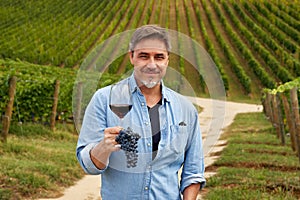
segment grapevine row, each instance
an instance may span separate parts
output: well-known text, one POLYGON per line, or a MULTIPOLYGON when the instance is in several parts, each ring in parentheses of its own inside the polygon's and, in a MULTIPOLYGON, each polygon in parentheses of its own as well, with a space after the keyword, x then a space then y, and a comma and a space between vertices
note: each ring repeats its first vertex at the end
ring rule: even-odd
POLYGON ((159 17, 161 12, 161 8, 162 0, 156 0, 155 4, 156 8, 157 9, 152 10, 155 11, 154 20, 154 24, 158 24, 160 20, 159 17))
POLYGON ((296 8, 293 6, 293 2, 292 5, 285 5, 281 2, 277 1, 272 3, 276 4, 279 9, 280 10, 285 12, 296 20, 300 21, 298 20, 300 20, 299 9, 298 10, 293 8, 296 8))
MULTIPOLYGON (((55 61, 59 59, 57 57, 57 49, 61 48, 65 49, 65 47, 69 45, 65 43, 69 41, 63 41, 63 35, 62 37, 56 33, 61 33, 66 35, 72 35, 73 31, 75 34, 81 30, 77 28, 73 29, 70 27, 75 26, 71 24, 80 24, 81 18, 77 19, 80 20, 75 23, 72 17, 68 17, 69 15, 71 16, 72 14, 77 12, 77 10, 72 11, 70 9, 67 15, 62 16, 57 16, 53 19, 53 23, 50 23, 50 26, 46 26, 42 23, 38 26, 45 27, 46 27, 45 34, 44 33, 42 37, 40 37, 36 34, 39 33, 33 28, 32 27, 32 31, 36 31, 31 34, 31 37, 40 38, 37 40, 38 39, 34 40, 37 41, 41 40, 42 45, 40 48, 36 48, 35 42, 30 42, 29 40, 26 44, 31 44, 31 51, 29 47, 26 50, 26 52, 33 54, 34 55, 29 55, 27 56, 27 60, 29 60, 36 55, 40 55, 39 59, 41 59, 45 58, 49 60, 49 58, 53 57, 52 62, 54 62, 54 64, 59 65, 59 61, 56 64, 55 61), (65 28, 61 30, 61 25, 59 24, 63 24, 65 28), (70 33, 66 32, 69 30, 74 30, 70 33), (63 20, 65 16, 69 20, 63 20), (51 43, 54 39, 55 43, 51 44, 51 43), (57 39, 54 38, 57 37, 57 39), (52 29, 51 31, 49 30, 52 29)), ((58 55, 62 58, 58 60, 61 60, 64 58, 63 55, 59 54, 58 55)), ((22 42, 23 46, 24 46, 24 41, 27 41, 25 37, 22 42)), ((20 52, 19 54, 21 55, 25 54, 26 58, 25 50, 24 53, 20 52)), ((94 6, 90 6, 87 2, 87 6, 93 7, 94 6)), ((98 9, 93 9, 97 12, 98 12, 98 9)), ((40 63, 44 63, 40 60, 39 62, 40 63)), ((25 47, 20 50, 25 49, 26 45, 25 47)), ((81 8, 84 12, 85 8, 84 10, 81 8)), ((36 62, 35 60, 32 62, 36 62)), ((93 5, 96 6, 96 4, 93 5)), ((80 7, 79 8, 76 9, 80 9, 80 7)))
MULTIPOLYGON (((15 1, 14 3, 10 2, 10 3, 14 5, 10 5, 7 7, 12 7, 16 10, 8 9, 4 9, 1 11, 3 16, 7 16, 7 19, 3 19, 1 26, 2 33, 6 36, 8 36, 14 33, 19 31, 20 27, 25 24, 29 24, 29 17, 26 15, 24 15, 24 11, 21 11, 24 9, 19 8, 21 7, 16 5, 18 5, 15 1)), ((55 23, 56 19, 59 19, 58 16, 63 14, 60 10, 64 3, 63 1, 59 1, 57 2, 51 1, 53 6, 51 6, 51 10, 48 11, 53 14, 54 18, 48 18, 48 20, 52 23, 50 24, 55 23)), ((43 13, 38 16, 33 16, 36 17, 43 18, 47 18, 47 12, 43 13)), ((36 8, 32 10, 31 14, 38 8, 34 7, 36 8)), ((39 9, 39 13, 43 11, 39 9)))
POLYGON ((70 62, 69 56, 77 56, 76 51, 82 46, 84 46, 86 50, 87 49, 88 49, 90 45, 86 43, 88 43, 88 41, 93 41, 94 39, 95 38, 91 37, 95 35, 95 33, 99 33, 101 32, 97 29, 100 23, 102 26, 106 23, 104 20, 103 12, 107 12, 107 11, 111 10, 112 6, 114 5, 113 2, 109 2, 108 4, 102 3, 97 7, 93 6, 91 6, 94 11, 88 18, 84 22, 80 24, 80 32, 76 33, 72 39, 71 41, 70 39, 69 45, 70 45, 68 49, 61 48, 60 52, 58 53, 64 55, 63 57, 63 61, 66 66, 73 66, 75 62, 76 61, 70 62))
POLYGON ((254 4, 257 10, 264 15, 267 19, 271 20, 271 23, 276 25, 279 29, 283 31, 294 40, 298 45, 300 42, 300 36, 298 32, 280 20, 269 13, 267 9, 263 8, 260 3, 254 2, 254 4))
MULTIPOLYGON (((31 15, 34 15, 30 17, 33 19, 28 19, 25 25, 29 26, 30 29, 20 36, 21 38, 20 37, 21 40, 26 39, 28 42, 25 44, 30 45, 33 43, 38 39, 43 39, 39 35, 35 34, 36 30, 34 29, 38 28, 42 29, 43 28, 44 33, 50 33, 48 32, 52 31, 56 32, 57 26, 61 23, 63 23, 62 19, 65 17, 69 19, 72 14, 72 10, 68 10, 70 11, 62 16, 62 13, 58 14, 57 19, 55 18, 57 17, 49 19, 48 17, 48 13, 41 13, 41 16, 36 16, 33 14, 31 15), (34 20, 35 17, 41 17, 42 20, 46 22, 46 20, 52 22, 48 25, 50 26, 46 26, 42 23, 38 23, 38 25, 34 20), (34 31, 32 32, 29 31, 34 31)), ((76 7, 74 6, 73 10, 76 9, 74 12, 79 12, 80 7, 76 7)), ((87 9, 91 6, 88 3, 85 8, 87 9)), ((21 28, 20 27, 16 27, 17 29, 12 31, 17 31, 21 28)), ((42 37, 48 36, 50 34, 43 34, 43 36, 42 37)), ((72 24, 70 23, 65 23, 69 21, 64 20, 65 24, 72 24)), ((32 9, 32 13, 35 13, 34 12, 34 6, 32 9)), ((79 22, 82 20, 80 19, 77 21, 79 22)), ((27 7, 32 7, 31 5, 27 7)), ((44 41, 48 41, 46 40, 41 40, 44 41)), ((51 44, 48 46, 52 46, 51 44)), ((31 12, 31 10, 28 11, 31 12)))
MULTIPOLYGON (((113 4, 111 9, 107 11, 110 14, 107 14, 103 20, 106 23, 101 23, 101 25, 97 26, 94 32, 90 35, 91 39, 87 40, 87 42, 86 46, 82 45, 75 51, 75 55, 79 55, 77 59, 75 59, 77 65, 80 63, 82 58, 86 56, 84 55, 91 49, 101 42, 102 42, 106 39, 112 34, 118 23, 120 23, 121 19, 129 19, 123 17, 124 13, 128 8, 130 4, 126 1, 125 3, 118 1, 118 3, 111 2, 113 4)), ((74 57, 72 55, 74 52, 69 57, 74 57)))
MULTIPOLYGON (((176 3, 169 1, 169 11, 170 9, 169 18, 169 29, 174 30, 178 30, 177 25, 176 8, 176 3)), ((173 58, 171 58, 169 64, 171 66, 177 71, 180 73, 179 63, 180 61, 180 56, 175 53, 169 55, 173 58)), ((178 42, 175 42, 172 46, 173 52, 175 52, 179 49, 178 42)), ((178 38, 176 31, 173 37, 177 39, 178 38)))
MULTIPOLYGON (((146 2, 136 2, 136 4, 132 5, 130 7, 135 9, 127 11, 130 13, 131 18, 139 19, 134 21, 133 20, 127 21, 126 27, 121 27, 117 26, 120 28, 115 31, 119 31, 131 29, 137 27, 138 23, 140 23, 142 19, 141 17, 145 9, 138 9, 139 6, 137 5, 141 4, 142 7, 145 8, 146 4, 146 2)), ((115 73, 120 74, 120 71, 124 72, 126 70, 126 66, 128 63, 128 57, 125 57, 124 55, 120 57, 112 63, 110 64, 109 69, 109 73, 115 73)), ((113 52, 111 54, 111 58, 115 57, 114 51, 117 54, 120 47, 117 45, 115 45, 114 48, 113 52)), ((123 43, 125 38, 127 35, 124 36, 119 38, 119 39, 116 44, 121 43, 123 43)), ((125 23, 125 21, 122 22, 125 23)))
MULTIPOLYGON (((54 46, 47 49, 47 51, 50 51, 54 52, 58 50, 59 50, 58 55, 60 55, 61 56, 57 58, 55 63, 59 63, 59 62, 63 63, 67 66, 69 67, 74 65, 74 61, 73 63, 69 62, 68 55, 72 54, 72 58, 73 57, 77 60, 81 59, 80 58, 77 51, 79 47, 83 47, 87 49, 89 47, 86 43, 87 40, 90 41, 90 37, 98 23, 100 23, 104 24, 102 21, 103 17, 100 15, 96 15, 92 14, 91 17, 87 18, 80 26, 80 28, 75 31, 74 30, 75 34, 68 42, 69 48, 65 48, 61 45, 65 45, 65 42, 61 41, 60 43, 60 47, 54 46), (92 20, 94 21, 89 21, 92 20)), ((101 10, 106 11, 104 10, 109 10, 113 5, 113 3, 107 4, 104 3, 99 5, 93 4, 92 8, 94 8, 92 12, 96 14, 100 12, 101 14, 101 10)))
POLYGON ((283 11, 282 13, 279 9, 272 5, 272 3, 270 2, 265 1, 264 4, 268 10, 272 13, 273 13, 278 17, 282 19, 284 21, 290 26, 297 30, 298 31, 300 31, 300 23, 299 21, 292 18, 288 15, 286 15, 283 11))
MULTIPOLYGON (((101 49, 96 51, 97 55, 94 56, 88 65, 87 69, 94 67, 95 65, 97 69, 105 70, 103 67, 108 65, 119 51, 120 46, 120 42, 122 42, 123 36, 120 37, 114 40, 109 43, 104 43, 101 49)), ((105 34, 109 33, 111 35, 119 31, 124 30, 129 21, 125 18, 122 16, 125 16, 127 12, 129 13, 127 17, 131 17, 133 13, 134 12, 129 10, 134 10, 132 9, 136 8, 137 1, 136 4, 129 4, 127 1, 127 4, 122 4, 126 6, 126 11, 120 14, 116 21, 115 18, 111 22, 110 27, 113 27, 109 29, 106 30, 110 31, 105 34)), ((121 66, 118 65, 122 62, 122 57, 120 57, 112 64, 110 66, 108 70, 112 73, 116 73, 117 69, 121 66)), ((103 37, 103 35, 100 36, 103 37)))
POLYGON ((170 24, 169 26, 170 21, 168 15, 169 17, 170 9, 170 0, 167 0, 166 5, 166 13, 165 18, 166 18, 165 22, 165 26, 166 28, 170 28, 170 24))
MULTIPOLYGON (((178 52, 180 57, 179 60, 179 68, 180 74, 185 75, 184 60, 182 56, 181 55, 183 54, 181 45, 182 45, 181 37, 178 37, 178 52)), ((179 19, 180 19, 179 10, 178 1, 180 0, 176 0, 176 5, 175 9, 176 15, 177 31, 180 32, 181 32, 181 25, 179 19)))
POLYGON ((243 58, 247 60, 249 66, 259 79, 264 86, 268 88, 273 88, 275 87, 275 83, 268 73, 265 70, 254 57, 249 49, 239 37, 233 30, 227 21, 220 9, 218 4, 216 2, 212 1, 213 5, 214 8, 220 20, 219 20, 222 24, 229 35, 231 40, 232 40, 237 48, 240 52, 242 54, 243 58))
MULTIPOLYGON (((154 1, 155 0, 150 0, 152 1, 142 2, 143 8, 144 9, 138 9, 138 13, 136 17, 135 18, 140 20, 131 21, 130 29, 135 28, 142 24, 149 24, 149 21, 152 13, 151 9, 153 5, 154 1), (149 7, 148 8, 148 9, 145 8, 149 7)), ((132 67, 131 64, 127 61, 129 61, 128 57, 124 56, 123 57, 118 59, 111 64, 110 67, 114 68, 113 64, 114 65, 118 65, 119 67, 117 71, 116 72, 117 74, 121 74, 128 71, 133 68, 132 67)))
MULTIPOLYGON (((111 48, 113 50, 107 55, 110 55, 108 60, 109 62, 115 58, 117 53, 119 53, 119 48, 121 47, 117 45, 120 44, 122 44, 125 36, 122 35, 122 36, 114 41, 115 45, 110 45, 109 47, 105 47, 107 50, 107 48, 111 48)), ((122 56, 115 60, 109 67, 109 73, 111 73, 115 74, 120 67, 121 62, 122 64, 123 58, 122 56)), ((114 26, 115 28, 111 34, 112 35, 113 35, 119 31, 117 30, 125 30, 128 25, 129 25, 130 21, 126 20, 120 20, 118 23, 120 24, 114 26)), ((122 17, 124 18, 124 16, 129 15, 130 17, 131 18, 134 13, 134 11, 138 2, 135 2, 135 4, 132 4, 128 5, 127 9, 124 13, 122 17)), ((105 66, 109 64, 108 62, 104 64, 106 65, 105 66)))
MULTIPOLYGON (((126 29, 127 25, 128 25, 136 7, 137 2, 130 4, 130 2, 126 2, 124 5, 127 7, 125 11, 123 9, 120 11, 120 15, 116 18, 113 18, 113 21, 110 22, 109 26, 110 27, 106 29, 105 34, 100 36, 96 41, 101 42, 108 37, 114 34, 126 29)), ((111 52, 104 55, 109 55, 109 57, 108 61, 115 56, 115 53, 119 51, 114 51, 115 48, 119 48, 117 44, 119 43, 117 42, 122 42, 122 37, 117 40, 113 42, 115 44, 110 43, 108 47, 104 47, 106 52, 111 52)), ((114 66, 116 67, 110 67, 109 69, 115 73, 118 67, 121 67, 116 65, 114 66)), ((118 58, 115 64, 120 64, 122 60, 122 58, 118 58)), ((103 65, 107 65, 109 63, 107 63, 103 65)))
MULTIPOLYGON (((110 1, 107 5, 104 1, 102 4, 93 1, 89 1, 83 5, 87 7, 85 8, 77 6, 75 11, 75 6, 68 8, 69 12, 63 16, 57 15, 49 20, 54 22, 50 26, 46 26, 42 23, 37 27, 41 27, 40 29, 46 32, 40 36, 36 34, 39 33, 32 26, 29 40, 22 34, 20 35, 24 36, 18 39, 22 42, 22 47, 17 51, 13 50, 19 45, 9 45, 18 40, 14 39, 3 45, 3 51, 2 56, 15 58, 20 57, 28 61, 33 62, 44 63, 46 64, 50 62, 56 65, 64 64, 69 67, 79 62, 86 52, 88 50, 96 43, 93 42, 99 38, 99 34, 104 32, 107 33, 104 28, 107 28, 109 23, 113 20, 114 15, 112 14, 117 12, 118 4, 122 6, 122 2, 118 2, 110 1), (75 19, 72 16, 75 12, 77 14, 73 16, 81 16, 75 19), (79 24, 82 24, 76 28, 71 28, 79 24), (68 35, 68 39, 66 40, 62 39, 68 35), (27 45, 24 45, 24 41, 28 41, 27 45), (61 29, 61 25, 65 25, 63 29, 61 29), (105 13, 112 13, 106 16, 105 13), (108 10, 105 11, 103 6, 108 10), (81 8, 80 12, 77 10, 81 8), (74 30, 70 32, 66 31, 74 30), (56 43, 51 43, 52 41, 56 43)), ((42 19, 48 20, 46 16, 42 16, 42 19)), ((126 4, 130 4, 130 0, 124 3, 126 4)))
POLYGON ((241 35, 244 35, 251 47, 255 52, 262 57, 265 62, 272 70, 282 82, 287 82, 292 80, 293 76, 286 69, 282 67, 272 55, 260 44, 249 30, 242 25, 233 13, 226 2, 222 0, 222 4, 224 8, 224 9, 230 17, 230 18, 238 30, 240 31, 241 35))
POLYGON ((277 41, 281 43, 279 44, 283 46, 292 53, 295 53, 297 49, 297 46, 290 41, 290 39, 286 38, 286 35, 282 33, 279 29, 273 26, 269 26, 269 22, 258 14, 254 9, 252 9, 250 5, 245 1, 243 3, 245 9, 250 13, 252 17, 262 25, 265 29, 271 33, 274 38, 277 38, 277 41))
POLYGON ((211 14, 207 7, 205 2, 202 0, 202 4, 204 8, 205 12, 208 17, 210 23, 216 36, 218 41, 222 48, 224 53, 230 62, 233 71, 239 80, 244 89, 245 89, 246 93, 251 93, 251 80, 242 67, 239 63, 236 58, 232 52, 230 48, 223 38, 215 24, 211 16, 211 14))
POLYGON ((205 82, 202 76, 200 66, 201 68, 201 59, 199 54, 197 53, 196 46, 195 42, 193 42, 196 40, 195 35, 194 29, 193 26, 194 26, 192 22, 188 6, 187 5, 187 0, 184 0, 184 4, 185 12, 187 20, 187 25, 189 28, 189 34, 194 41, 193 40, 192 42, 192 46, 194 55, 193 57, 195 60, 196 64, 198 68, 198 70, 200 77, 200 85, 203 90, 205 86, 205 82))
POLYGON ((279 45, 267 34, 249 18, 243 11, 237 3, 233 3, 234 8, 238 14, 241 20, 243 20, 248 27, 256 34, 256 38, 260 39, 260 40, 268 46, 276 55, 279 59, 282 55, 283 59, 282 60, 287 67, 298 75, 300 75, 300 63, 291 56, 290 54, 286 53, 284 49, 279 45))
MULTIPOLYGON (((9 60, 4 61, 0 59, 0 66, 1 70, 0 77, 0 95, 1 99, 0 104, 0 112, 3 113, 7 102, 9 100, 8 93, 8 81, 11 76, 17 76, 17 85, 15 103, 19 110, 14 110, 13 114, 12 121, 30 122, 34 121, 43 122, 49 122, 53 99, 54 84, 56 80, 60 80, 61 84, 60 85, 59 98, 57 111, 62 118, 66 119, 72 115, 72 94, 76 75, 76 71, 71 69, 63 69, 52 66, 43 66, 9 60)), ((106 74, 102 74, 102 80, 97 87, 103 87, 117 81, 121 76, 106 74)), ((93 78, 99 78, 97 76, 93 78)))
POLYGON ((219 71, 224 84, 225 89, 226 91, 230 89, 229 88, 228 78, 225 72, 222 64, 219 58, 219 56, 217 56, 217 54, 213 44, 212 43, 207 33, 206 28, 201 17, 200 10, 199 12, 199 8, 196 4, 195 0, 193 0, 193 7, 195 11, 197 19, 198 22, 205 41, 205 45, 207 46, 207 50, 210 55, 214 61, 219 71))
MULTIPOLYGON (((114 31, 110 34, 112 35, 115 33, 120 32, 127 29, 129 25, 133 26, 132 28, 136 27, 139 21, 140 20, 141 20, 140 16, 142 15, 143 10, 139 10, 138 7, 138 3, 142 3, 137 1, 133 2, 130 2, 129 0, 130 5, 128 8, 128 12, 126 15, 124 12, 122 19, 124 20, 115 20, 120 22, 120 24, 116 25, 109 25, 112 27, 116 27, 114 31), (132 16, 137 9, 138 13, 136 19, 140 19, 131 24, 131 23, 132 21, 133 20, 129 20, 133 18, 132 16)), ((121 57, 114 61, 109 67, 109 72, 112 73, 117 73, 119 69, 124 67, 121 65, 127 65, 125 66, 127 69, 128 65, 128 61, 126 57, 125 59, 123 55, 121 57)), ((116 44, 118 44, 118 39, 116 42, 115 40, 115 45, 111 45, 111 43, 109 47, 105 47, 111 49, 111 53, 109 53, 109 54, 111 58, 115 57, 115 56, 114 52, 118 52, 118 48, 120 47, 116 44), (116 51, 113 51, 115 47, 116 51)), ((152 12, 148 12, 148 14, 144 20, 148 21, 150 18, 150 14, 152 14, 152 12)), ((121 42, 123 41, 123 37, 119 38, 120 43, 121 42)), ((145 6, 145 1, 144 3, 142 2, 144 6, 145 6)), ((152 2, 151 4, 153 5, 153 1, 150 2, 152 2)), ((107 65, 108 63, 104 64, 107 65)), ((100 38, 99 41, 101 41, 100 38)))
POLYGON ((294 80, 281 85, 275 89, 272 90, 268 89, 263 90, 263 94, 262 103, 265 115, 269 118, 270 121, 273 125, 276 130, 277 136, 281 141, 281 144, 284 145, 286 144, 285 131, 288 130, 290 134, 289 136, 290 140, 290 144, 292 149, 296 154, 300 160, 300 143, 299 128, 298 124, 300 123, 299 114, 299 93, 298 89, 300 85, 300 79, 298 78, 294 80))

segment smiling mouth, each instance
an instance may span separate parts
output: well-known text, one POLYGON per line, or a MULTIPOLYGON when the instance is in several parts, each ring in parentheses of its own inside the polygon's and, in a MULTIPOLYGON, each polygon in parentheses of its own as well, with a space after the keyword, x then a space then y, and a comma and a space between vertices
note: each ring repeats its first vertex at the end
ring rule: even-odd
POLYGON ((160 71, 156 70, 152 70, 146 69, 141 71, 144 73, 147 74, 160 74, 160 71))
POLYGON ((150 74, 160 74, 160 72, 151 71, 149 72, 145 72, 143 73, 150 74))

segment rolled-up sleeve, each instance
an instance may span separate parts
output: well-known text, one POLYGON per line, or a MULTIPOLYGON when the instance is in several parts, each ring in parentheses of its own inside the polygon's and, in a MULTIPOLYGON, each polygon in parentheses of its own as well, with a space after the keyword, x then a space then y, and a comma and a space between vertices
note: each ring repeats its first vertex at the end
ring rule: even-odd
POLYGON ((104 130, 106 127, 106 99, 104 95, 107 89, 105 88, 97 91, 92 98, 86 109, 81 128, 78 140, 76 151, 76 155, 79 162, 81 166, 86 173, 95 175, 100 174, 106 169, 100 170, 94 165, 91 159, 90 154, 91 149, 99 143, 103 139, 104 135, 104 130))
POLYGON ((80 164, 86 173, 94 175, 96 175, 100 174, 104 172, 106 168, 102 170, 99 170, 94 164, 91 159, 90 154, 91 149, 95 146, 97 145, 95 144, 90 144, 88 145, 80 151, 78 156, 76 156, 80 158, 78 159, 80 163, 80 164))
POLYGON ((202 145, 202 139, 199 122, 198 117, 198 113, 194 113, 191 124, 189 124, 190 130, 187 132, 192 135, 191 136, 188 141, 188 145, 185 154, 185 160, 184 165, 182 170, 181 179, 180 190, 182 194, 184 190, 184 189, 190 185, 192 184, 199 183, 201 184, 201 188, 205 186, 206 181, 204 177, 204 171, 205 169, 203 152, 202 145))

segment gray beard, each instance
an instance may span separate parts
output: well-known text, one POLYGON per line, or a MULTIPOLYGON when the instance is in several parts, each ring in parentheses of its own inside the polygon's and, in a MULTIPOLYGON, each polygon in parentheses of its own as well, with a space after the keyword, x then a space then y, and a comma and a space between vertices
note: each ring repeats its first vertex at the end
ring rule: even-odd
POLYGON ((152 88, 160 82, 150 81, 141 81, 145 87, 149 88, 150 90, 152 88))

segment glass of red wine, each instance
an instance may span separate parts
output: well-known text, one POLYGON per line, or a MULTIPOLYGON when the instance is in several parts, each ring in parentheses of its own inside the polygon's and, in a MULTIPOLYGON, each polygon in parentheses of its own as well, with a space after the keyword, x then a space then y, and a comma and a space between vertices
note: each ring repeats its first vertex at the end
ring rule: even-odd
POLYGON ((117 144, 115 146, 120 148, 125 151, 126 160, 127 164, 127 168, 136 167, 138 160, 138 151, 137 149, 138 141, 140 138, 140 134, 134 133, 129 124, 126 130, 125 125, 123 119, 126 115, 132 108, 132 97, 129 85, 128 80, 125 80, 111 86, 109 105, 112 112, 118 116, 119 120, 119 126, 123 127, 116 139, 117 144))
POLYGON ((132 106, 132 101, 131 94, 128 81, 122 81, 115 84, 111 87, 109 104, 111 111, 117 115, 120 120, 120 125, 122 126, 123 119, 127 113, 131 110, 132 106))

